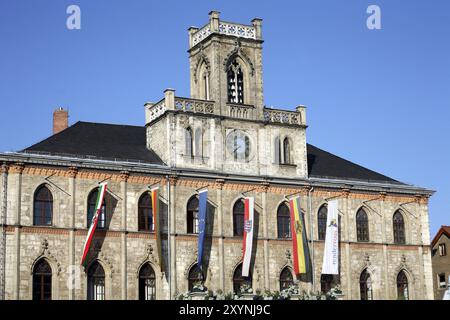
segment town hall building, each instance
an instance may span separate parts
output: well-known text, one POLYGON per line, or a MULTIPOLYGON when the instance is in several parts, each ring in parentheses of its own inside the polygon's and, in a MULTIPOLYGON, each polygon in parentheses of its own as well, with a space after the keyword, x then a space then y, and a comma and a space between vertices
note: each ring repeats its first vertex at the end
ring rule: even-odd
POLYGON ((237 292, 244 283, 256 290, 279 291, 294 285, 305 291, 328 291, 336 285, 340 286, 344 299, 433 299, 433 286, 430 246, 428 201, 433 191, 403 183, 355 164, 307 143, 306 106, 297 106, 293 111, 265 107, 264 101, 262 50, 262 19, 254 19, 247 25, 221 21, 218 12, 212 11, 207 24, 201 28, 189 27, 190 98, 178 97, 174 89, 167 89, 159 102, 145 104, 145 126, 138 126, 80 122, 68 126, 68 112, 61 108, 55 111, 52 136, 18 152, 1 153, 0 200, 0 299, 49 300, 171 299, 190 290, 199 282, 212 291, 237 292), (295 275, 293 270, 290 219, 287 198, 299 194, 311 263, 311 274, 295 275), (340 219, 339 276, 321 275, 328 202, 337 199, 340 219), (249 277, 242 277, 242 244, 245 195, 255 198, 254 241, 249 277), (198 190, 208 188, 208 205, 203 269, 197 268, 198 210, 198 190), (83 246, 95 207, 100 182, 108 182, 108 191, 85 265, 80 266, 83 246), (159 185, 162 241, 162 256, 158 254, 150 189, 159 185))

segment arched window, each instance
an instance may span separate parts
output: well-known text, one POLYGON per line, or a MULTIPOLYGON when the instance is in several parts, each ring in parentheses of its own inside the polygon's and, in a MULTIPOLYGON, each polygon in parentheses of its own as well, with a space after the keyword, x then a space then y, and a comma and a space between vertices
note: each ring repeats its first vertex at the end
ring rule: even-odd
MULTIPOLYGON (((97 202, 98 193, 98 189, 95 189, 89 194, 88 199, 88 204, 87 223, 87 227, 89 228, 91 224, 92 220, 94 216, 97 202)), ((107 196, 105 195, 100 212, 98 219, 97 228, 98 229, 105 229, 106 225, 106 202, 107 196)))
POLYGON ((33 271, 33 300, 52 300, 52 271, 50 266, 46 260, 42 259, 35 264, 33 271))
POLYGON ((321 285, 321 292, 324 293, 328 293, 332 288, 333 283, 334 279, 333 275, 326 274, 322 274, 321 277, 320 281, 321 285))
POLYGON ((367 214, 363 208, 359 209, 356 215, 356 219, 357 237, 357 241, 364 242, 370 241, 369 240, 369 229, 368 218, 367 214))
POLYGON ((192 234, 198 234, 199 232, 198 213, 199 215, 199 201, 197 197, 198 196, 194 196, 188 201, 187 208, 187 233, 192 234))
POLYGON ((281 147, 280 138, 277 136, 275 139, 274 145, 275 149, 275 164, 280 164, 281 162, 281 147))
POLYGON ((361 300, 372 300, 373 298, 372 281, 370 275, 367 271, 366 269, 361 273, 360 278, 360 292, 361 300))
POLYGON ((283 142, 283 163, 286 164, 291 164, 291 150, 289 138, 286 137, 283 142))
POLYGON ((48 226, 52 225, 53 207, 53 197, 49 189, 44 185, 39 187, 36 192, 34 198, 34 207, 33 220, 33 224, 37 226, 48 226))
POLYGON ((398 244, 404 244, 405 242, 405 230, 404 219, 402 213, 398 211, 396 211, 393 217, 393 226, 394 242, 398 244))
POLYGON ((153 269, 149 263, 145 263, 141 268, 139 272, 139 300, 156 300, 156 280, 155 273, 153 269))
POLYGON ((292 274, 291 270, 287 267, 285 267, 282 271, 280 275, 280 291, 288 288, 294 285, 293 275, 292 274))
POLYGON ((147 192, 140 197, 138 205, 138 227, 139 231, 150 231, 150 232, 154 231, 153 217, 152 200, 150 194, 147 192))
POLYGON ((185 131, 185 149, 186 156, 194 157, 193 150, 193 135, 192 130, 189 126, 185 131))
POLYGON ((291 237, 290 216, 290 211, 288 206, 285 202, 279 206, 277 213, 277 217, 278 237, 280 239, 289 238, 291 237))
POLYGON ((203 131, 201 128, 197 128, 195 132, 195 156, 198 157, 203 157, 203 140, 204 134, 203 136, 203 131))
POLYGON ((327 223, 327 205, 325 204, 321 206, 318 213, 318 239, 321 240, 325 240, 327 223))
POLYGON ((243 73, 242 69, 236 59, 230 65, 227 72, 228 94, 228 102, 235 103, 244 104, 244 80, 243 73))
POLYGON ((402 269, 397 276, 397 295, 399 300, 409 300, 409 296, 408 279, 404 271, 402 269))
POLYGON ((234 272, 233 279, 233 291, 234 293, 238 293, 241 291, 241 287, 245 285, 252 287, 252 276, 250 271, 248 277, 242 277, 242 263, 240 263, 236 268, 234 272))
POLYGON ((96 261, 92 263, 88 270, 88 300, 105 300, 105 273, 103 267, 96 261))
POLYGON ((204 276, 202 271, 200 269, 196 263, 195 265, 193 265, 189 271, 188 278, 188 290, 191 291, 192 291, 195 285, 198 284, 203 284, 204 280, 204 276))
POLYGON ((233 211, 233 232, 234 236, 243 236, 244 230, 244 216, 245 208, 244 203, 242 199, 240 199, 234 204, 233 211))

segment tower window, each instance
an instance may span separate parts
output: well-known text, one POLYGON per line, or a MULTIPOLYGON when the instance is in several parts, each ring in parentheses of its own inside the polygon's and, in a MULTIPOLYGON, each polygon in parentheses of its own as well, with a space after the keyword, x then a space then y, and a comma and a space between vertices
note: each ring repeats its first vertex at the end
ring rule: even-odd
POLYGON ((230 65, 228 69, 227 75, 228 91, 228 101, 232 103, 237 103, 244 104, 244 80, 242 68, 235 59, 230 65))

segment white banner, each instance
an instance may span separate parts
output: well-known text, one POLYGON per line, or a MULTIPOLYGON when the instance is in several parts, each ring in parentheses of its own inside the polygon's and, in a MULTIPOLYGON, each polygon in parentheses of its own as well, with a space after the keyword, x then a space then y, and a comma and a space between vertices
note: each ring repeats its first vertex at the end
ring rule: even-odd
POLYGON ((339 221, 338 216, 338 200, 333 200, 328 203, 327 221, 324 253, 322 270, 322 274, 330 274, 335 275, 339 274, 339 229, 338 225, 339 221))
POLYGON ((254 226, 254 197, 248 197, 244 199, 245 203, 244 225, 243 246, 243 258, 242 277, 248 277, 249 275, 250 264, 252 255, 253 232, 254 226))

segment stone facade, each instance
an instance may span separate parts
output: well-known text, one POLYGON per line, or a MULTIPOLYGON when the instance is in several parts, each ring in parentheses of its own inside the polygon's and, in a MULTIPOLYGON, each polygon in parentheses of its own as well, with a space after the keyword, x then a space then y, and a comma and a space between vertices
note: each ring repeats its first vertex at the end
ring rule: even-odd
POLYGON ((161 158, 165 165, 158 165, 82 159, 71 160, 63 157, 22 154, 1 154, 2 170, 0 189, 2 228, 2 299, 32 299, 33 268, 40 259, 45 259, 52 268, 52 299, 87 299, 87 271, 79 266, 88 225, 88 197, 101 181, 108 181, 107 230, 97 230, 86 263, 98 261, 105 271, 105 299, 138 299, 138 271, 148 261, 156 274, 156 299, 170 299, 188 290, 188 275, 197 258, 197 235, 187 233, 187 203, 199 188, 207 187, 209 206, 204 258, 206 267, 205 284, 208 289, 229 292, 233 291, 233 274, 242 259, 242 238, 233 236, 233 204, 245 194, 255 198, 255 243, 251 271, 254 290, 280 290, 280 273, 286 267, 292 268, 292 243, 290 239, 278 239, 277 211, 288 195, 299 194, 311 253, 314 278, 310 281, 303 277, 298 278, 300 289, 319 291, 324 242, 318 240, 318 210, 331 198, 337 198, 341 217, 340 266, 340 282, 346 299, 360 299, 360 274, 366 269, 373 282, 373 298, 378 299, 397 299, 397 276, 401 270, 407 274, 410 299, 433 299, 428 212, 428 201, 431 191, 406 185, 308 177, 305 106, 298 106, 295 112, 265 108, 263 99, 261 19, 256 19, 248 26, 220 22, 218 12, 211 12, 208 26, 190 29, 191 99, 175 97, 175 91, 169 88, 160 102, 145 104, 146 118, 147 146, 161 158), (138 231, 138 201, 151 185, 159 185, 162 226, 162 243, 165 269, 160 270, 155 233, 138 231), (243 65, 245 101, 239 104, 227 102, 227 65, 230 59, 237 59, 243 65), (53 197, 53 216, 51 226, 33 226, 33 206, 36 190, 43 185, 47 186, 53 197), (250 147, 245 159, 237 159, 227 144, 228 137, 238 130, 246 134, 250 147), (370 238, 368 242, 357 242, 355 215, 361 207, 368 213, 370 238), (394 244, 392 217, 399 210, 405 221, 405 244, 394 244), (186 147, 186 128, 192 128, 194 136, 197 129, 202 133, 201 153, 189 153, 186 147), (274 142, 286 138, 290 141, 289 163, 278 162, 274 142))
MULTIPOLYGON (((33 265, 43 256, 50 264, 53 271, 53 299, 86 299, 86 278, 82 269, 80 289, 69 290, 67 284, 69 278, 68 267, 72 265, 78 266, 87 229, 87 197, 100 181, 109 177, 109 189, 118 198, 112 210, 108 230, 96 233, 89 259, 98 259, 106 271, 106 299, 137 299, 138 268, 148 260, 157 274, 157 299, 169 299, 169 284, 166 275, 159 271, 154 233, 137 232, 137 205, 139 197, 147 190, 147 186, 158 181, 162 187, 161 198, 163 202, 169 199, 167 188, 171 188, 169 204, 174 208, 171 235, 172 295, 186 291, 188 270, 196 261, 198 236, 186 234, 186 204, 200 186, 209 186, 209 202, 217 206, 209 215, 213 231, 205 251, 208 267, 205 285, 211 289, 222 289, 226 292, 232 291, 232 278, 234 269, 241 260, 242 238, 232 236, 232 204, 246 191, 252 190, 257 208, 257 235, 253 276, 253 288, 279 290, 279 275, 283 267, 293 265, 289 254, 292 247, 290 240, 277 239, 276 213, 286 194, 302 193, 301 207, 305 214, 308 239, 317 239, 317 212, 326 199, 337 196, 342 220, 340 249, 341 269, 341 284, 347 299, 359 299, 359 276, 366 267, 373 277, 374 299, 396 299, 396 275, 403 269, 409 277, 411 299, 431 299, 433 294, 427 216, 427 197, 422 197, 340 190, 336 188, 314 189, 311 193, 311 208, 307 207, 309 196, 306 187, 225 182, 206 179, 199 180, 181 176, 167 183, 167 177, 131 173, 125 181, 119 172, 106 172, 80 169, 74 178, 69 170, 30 164, 17 166, 12 164, 7 175, 8 199, 6 242, 5 299, 31 299, 33 265), (45 183, 54 195, 54 208, 53 227, 33 227, 33 196, 36 188, 45 183), (361 207, 365 207, 369 213, 370 227, 370 243, 357 243, 355 232, 355 213, 361 207), (393 245, 392 226, 392 215, 400 207, 406 218, 406 245, 393 245)), ((320 289, 320 272, 324 242, 316 240, 309 246, 314 246, 315 290, 320 289)), ((312 283, 300 281, 300 287, 310 290, 312 283)), ((167 216, 167 206, 162 205, 162 212, 167 216)), ((162 232, 167 235, 167 226, 162 232)))

